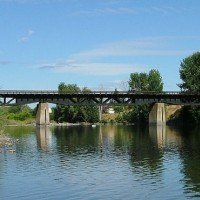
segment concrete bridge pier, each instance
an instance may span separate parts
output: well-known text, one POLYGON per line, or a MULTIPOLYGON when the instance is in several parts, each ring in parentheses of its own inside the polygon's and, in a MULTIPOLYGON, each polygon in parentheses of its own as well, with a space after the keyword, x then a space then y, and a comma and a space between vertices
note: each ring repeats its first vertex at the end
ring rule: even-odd
POLYGON ((155 103, 152 108, 149 114, 149 124, 153 124, 162 125, 166 124, 165 108, 165 104, 163 103, 155 103))
POLYGON ((37 107, 36 120, 36 124, 39 125, 48 125, 50 123, 49 116, 49 112, 48 103, 39 103, 37 107))

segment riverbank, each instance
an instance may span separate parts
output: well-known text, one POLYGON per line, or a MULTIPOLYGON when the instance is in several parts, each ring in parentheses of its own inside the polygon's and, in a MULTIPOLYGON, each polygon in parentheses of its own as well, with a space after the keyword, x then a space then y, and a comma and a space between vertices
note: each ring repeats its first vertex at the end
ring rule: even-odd
POLYGON ((0 153, 4 151, 9 151, 11 153, 15 153, 14 145, 18 142, 19 142, 19 139, 12 139, 9 137, 4 133, 3 132, 2 130, 0 133, 0 153))
MULTIPOLYGON (((106 124, 125 125, 137 125, 133 123, 120 122, 122 123, 118 122, 117 123, 116 116, 117 118, 118 114, 102 114, 102 120, 101 122, 93 123, 86 122, 74 123, 65 122, 61 123, 58 123, 54 121, 51 122, 48 126, 64 127, 65 126, 84 126, 101 125, 106 124)), ((182 109, 182 106, 174 105, 166 105, 165 107, 166 115, 167 124, 169 121, 171 125, 174 121, 175 124, 180 117, 180 113, 182 109)), ((37 126, 36 123, 35 119, 31 118, 33 119, 28 119, 23 121, 15 120, 4 119, 1 124, 3 125, 1 126, 37 126)))

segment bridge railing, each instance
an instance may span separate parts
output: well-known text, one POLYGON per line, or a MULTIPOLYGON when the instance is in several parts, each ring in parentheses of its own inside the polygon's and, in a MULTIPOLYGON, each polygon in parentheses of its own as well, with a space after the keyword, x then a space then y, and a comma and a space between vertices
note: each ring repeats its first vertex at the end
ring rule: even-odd
POLYGON ((69 92, 60 92, 57 90, 0 90, 0 94, 130 94, 128 93, 135 94, 178 94, 182 93, 184 94, 187 92, 173 91, 165 91, 161 92, 147 91, 114 91, 87 91, 69 92))
POLYGON ((159 95, 200 95, 200 93, 198 92, 191 92, 183 91, 185 92, 177 91, 164 91, 160 92, 152 91, 115 91, 87 91, 69 92, 60 92, 57 90, 0 90, 0 95, 7 95, 28 94, 56 94, 94 94, 115 94, 136 94, 159 95))
POLYGON ((56 90, 0 90, 0 94, 57 94, 60 93, 56 90))

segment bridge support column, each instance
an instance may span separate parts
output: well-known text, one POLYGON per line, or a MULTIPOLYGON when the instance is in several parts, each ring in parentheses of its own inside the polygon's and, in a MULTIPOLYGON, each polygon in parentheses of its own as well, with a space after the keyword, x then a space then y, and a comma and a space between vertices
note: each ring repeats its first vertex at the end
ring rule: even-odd
POLYGON ((36 116, 36 124, 39 125, 48 125, 50 123, 49 116, 49 112, 48 103, 39 103, 36 116))
POLYGON ((102 105, 99 105, 99 122, 101 122, 102 118, 102 105))
POLYGON ((152 108, 149 114, 149 124, 158 124, 156 125, 162 124, 166 124, 165 109, 164 103, 155 103, 152 108))

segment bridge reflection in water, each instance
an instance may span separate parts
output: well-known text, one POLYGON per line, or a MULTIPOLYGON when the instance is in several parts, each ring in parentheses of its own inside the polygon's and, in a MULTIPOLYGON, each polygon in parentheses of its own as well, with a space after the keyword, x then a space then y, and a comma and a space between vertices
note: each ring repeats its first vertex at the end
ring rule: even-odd
POLYGON ((64 127, 53 127, 43 126, 37 127, 37 135, 36 133, 36 127, 6 127, 5 131, 13 138, 19 138, 19 142, 15 144, 16 148, 16 154, 4 153, 0 153, 1 163, 0 174, 1 190, 0 199, 17 199, 17 197, 40 199, 63 199, 70 194, 72 194, 73 199, 97 199, 105 194, 103 197, 117 197, 113 199, 131 199, 131 197, 136 197, 136 199, 144 199, 148 196, 152 199, 199 199, 200 195, 200 178, 199 173, 200 153, 200 129, 181 129, 165 126, 135 127, 137 126, 107 125, 94 127, 88 126, 64 127))
POLYGON ((151 139, 158 148, 161 149, 165 146, 166 134, 166 125, 164 124, 158 125, 154 124, 156 125, 149 125, 149 135, 151 139))
MULTIPOLYGON (((109 144, 112 144, 115 140, 116 135, 118 135, 118 131, 116 127, 117 126, 100 126, 96 129, 95 127, 95 132, 98 136, 96 139, 99 141, 95 141, 99 144, 100 149, 101 149, 109 144)), ((52 145, 53 141, 52 142, 53 138, 52 132, 54 128, 50 126, 37 126, 36 131, 37 129, 37 142, 38 148, 44 151, 49 151, 52 145)), ((158 149, 161 149, 165 147, 166 139, 166 132, 168 128, 165 124, 158 125, 154 124, 156 125, 149 125, 149 138, 158 149)), ((87 129, 85 130, 91 131, 86 127, 82 129, 87 129)), ((90 138, 94 137, 92 134, 90 138)), ((75 129, 79 127, 74 127, 75 129)))
POLYGON ((52 136, 51 127, 47 126, 37 126, 37 141, 38 147, 44 151, 48 151, 51 145, 52 141, 52 136))

